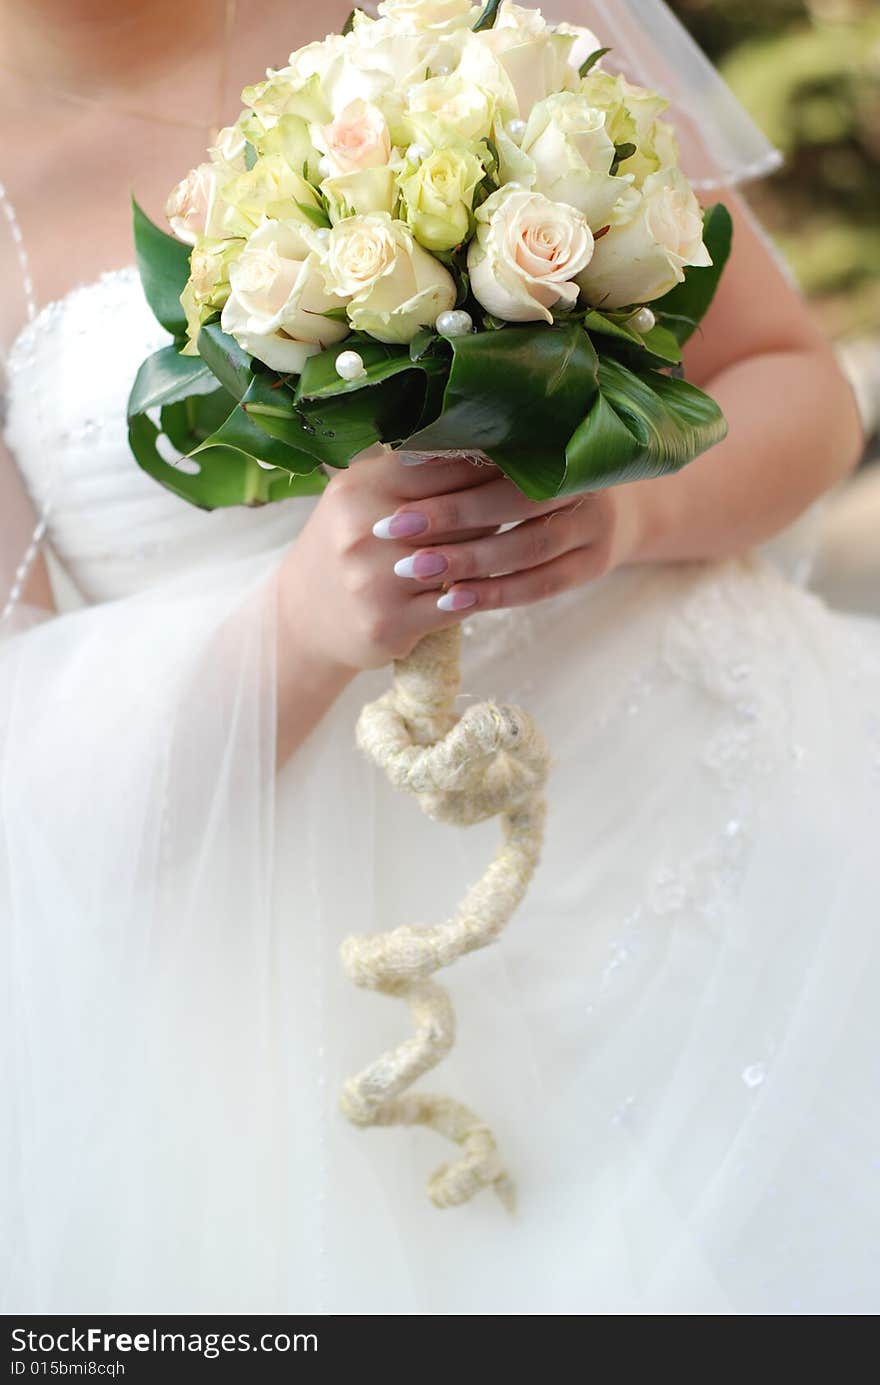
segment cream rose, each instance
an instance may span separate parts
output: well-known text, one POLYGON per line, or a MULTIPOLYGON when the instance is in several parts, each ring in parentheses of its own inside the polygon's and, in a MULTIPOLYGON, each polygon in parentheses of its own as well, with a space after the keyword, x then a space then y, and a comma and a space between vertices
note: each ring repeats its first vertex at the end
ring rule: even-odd
POLYGON ((250 236, 266 219, 311 224, 313 219, 303 207, 320 212, 320 202, 313 188, 300 174, 292 168, 282 153, 272 153, 259 158, 250 170, 232 179, 221 188, 221 195, 229 205, 223 219, 227 234, 250 236))
POLYGON ((221 326, 250 354, 276 370, 294 374, 301 372, 307 358, 347 335, 348 325, 323 315, 340 304, 338 296, 327 293, 319 257, 312 246, 323 243, 312 235, 307 239, 298 228, 267 219, 254 234, 229 272, 230 292, 221 315, 221 326))
POLYGON ((526 119, 534 104, 549 94, 566 88, 572 82, 572 72, 568 64, 568 56, 574 42, 573 36, 557 32, 548 26, 539 12, 503 0, 493 27, 475 35, 494 55, 506 74, 514 93, 519 116, 526 119))
POLYGON ((547 97, 533 108, 521 139, 514 171, 517 179, 555 201, 567 203, 583 212, 594 231, 605 225, 616 202, 632 183, 632 176, 612 176, 610 171, 615 158, 615 148, 606 128, 606 114, 592 106, 586 96, 573 92, 562 92, 547 97))
POLYGON ((468 234, 475 190, 485 173, 480 159, 466 149, 446 148, 433 151, 410 172, 398 178, 405 209, 405 219, 419 242, 433 252, 449 250, 460 244, 468 234))
POLYGON ((241 240, 216 240, 200 237, 193 248, 190 259, 190 274, 180 299, 186 316, 188 344, 182 354, 197 355, 197 337, 204 322, 223 307, 228 298, 230 290, 229 274, 231 266, 241 253, 245 243, 241 240))
POLYGON ((610 231, 596 242, 594 255, 588 266, 578 276, 578 282, 586 302, 600 308, 616 308, 653 301, 684 280, 687 266, 708 266, 713 262, 703 241, 703 211, 687 179, 678 169, 668 169, 648 177, 641 192, 631 190, 620 203, 610 231))
POLYGON ((408 226, 383 212, 349 218, 337 224, 330 233, 325 264, 325 276, 328 290, 349 300, 348 313, 352 327, 385 342, 406 344, 421 327, 433 325, 439 313, 454 306, 456 295, 455 283, 446 268, 416 242, 408 226))
POLYGON ((661 118, 668 105, 667 101, 655 93, 629 82, 625 77, 594 70, 581 82, 581 90, 592 106, 606 112, 606 128, 615 145, 633 143, 637 151, 622 164, 621 172, 633 176, 638 187, 651 174, 677 165, 679 160, 678 142, 672 125, 661 118))
POLYGON ((459 28, 470 27, 473 18, 479 13, 480 7, 474 7, 469 0, 383 0, 377 7, 378 13, 394 27, 406 32, 425 32, 440 33, 459 28))
MULTIPOLYGON (((566 23, 559 23, 553 27, 556 33, 572 38, 572 44, 567 55, 568 66, 577 72, 585 61, 605 46, 591 29, 566 23)), ((601 59, 595 63, 596 70, 601 66, 601 59)))
POLYGON ((391 142, 387 124, 381 111, 374 105, 361 99, 349 103, 330 124, 318 128, 315 134, 315 144, 323 151, 326 162, 326 176, 332 177, 386 165, 391 155, 391 142))
POLYGON ((200 236, 222 237, 225 205, 219 195, 219 184, 228 179, 233 171, 221 163, 211 162, 197 166, 173 189, 166 202, 165 213, 173 234, 186 244, 195 245, 200 236))
POLYGON ((552 321, 552 307, 571 308, 577 299, 578 290, 573 278, 589 265, 595 242, 583 213, 566 204, 554 202, 540 194, 508 188, 498 189, 477 211, 477 232, 467 255, 472 293, 488 312, 506 321, 552 321))

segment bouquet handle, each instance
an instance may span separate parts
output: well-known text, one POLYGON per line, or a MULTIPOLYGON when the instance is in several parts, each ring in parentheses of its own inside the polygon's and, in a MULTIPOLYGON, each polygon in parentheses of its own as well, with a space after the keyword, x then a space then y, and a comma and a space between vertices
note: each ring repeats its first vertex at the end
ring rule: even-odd
POLYGON ((358 745, 398 789, 413 793, 428 816, 453 825, 470 825, 496 815, 501 817, 502 841, 483 876, 470 888, 452 918, 435 926, 404 925, 386 933, 348 937, 341 946, 342 963, 353 984, 408 1001, 415 1032, 346 1082, 341 1095, 342 1112, 357 1126, 421 1124, 461 1146, 460 1157, 436 1170, 428 1182, 429 1197, 439 1207, 459 1205, 490 1185, 511 1210, 515 1192, 490 1127, 466 1105, 452 1098, 409 1090, 419 1077, 437 1065, 454 1045, 455 1015, 448 992, 433 979, 435 971, 496 940, 524 896, 541 854, 545 809, 543 789, 549 766, 548 747, 534 722, 523 709, 487 701, 472 705, 459 717, 454 708, 460 684, 461 628, 457 626, 425 636, 407 657, 395 662, 393 685, 381 698, 363 708, 357 727, 358 745))

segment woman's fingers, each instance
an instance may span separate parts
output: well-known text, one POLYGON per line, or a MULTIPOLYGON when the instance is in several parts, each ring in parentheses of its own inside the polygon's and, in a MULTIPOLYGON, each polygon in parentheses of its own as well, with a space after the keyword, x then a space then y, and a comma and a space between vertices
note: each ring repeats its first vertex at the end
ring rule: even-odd
MULTIPOLYGON (((502 524, 525 520, 571 504, 570 497, 558 498, 545 502, 530 501, 506 476, 498 475, 485 483, 473 485, 465 489, 451 489, 441 492, 434 486, 434 494, 405 502, 391 514, 380 518, 376 523, 373 531, 377 537, 401 539, 421 545, 453 539, 464 531, 482 528, 496 528, 502 524)), ((442 468, 430 468, 431 478, 443 476, 442 468)))
POLYGON ((570 502, 563 507, 522 522, 502 533, 495 532, 471 539, 462 537, 455 542, 422 547, 398 560, 393 567, 396 575, 428 585, 450 584, 473 578, 479 579, 541 566, 574 549, 589 544, 599 537, 602 525, 598 505, 570 502))
POLYGON ((601 576, 607 569, 607 556, 598 544, 571 550, 547 563, 518 572, 455 584, 438 599, 436 592, 427 592, 416 596, 410 604, 417 621, 427 622, 430 618, 428 608, 433 604, 440 619, 436 628, 441 628, 449 618, 463 617, 483 611, 529 605, 548 599, 601 576))

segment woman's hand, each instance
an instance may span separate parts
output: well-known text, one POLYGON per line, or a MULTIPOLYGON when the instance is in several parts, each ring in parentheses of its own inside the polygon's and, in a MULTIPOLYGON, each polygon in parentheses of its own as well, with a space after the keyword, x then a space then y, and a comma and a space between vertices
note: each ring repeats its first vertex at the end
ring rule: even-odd
POLYGON ((409 466, 393 455, 364 460, 333 476, 279 573, 280 636, 278 650, 278 759, 283 762, 301 742, 356 673, 407 655, 424 634, 457 624, 471 611, 535 602, 604 573, 629 555, 633 527, 623 490, 538 504, 527 500, 496 466, 441 460, 409 466), (498 534, 499 527, 514 522, 517 527, 498 534))
MULTIPOLYGON (((420 521, 414 516, 429 502, 436 507, 449 498, 450 514, 463 497, 488 487, 500 474, 495 466, 477 466, 464 461, 407 466, 393 453, 357 461, 348 469, 335 472, 282 568, 280 590, 284 626, 311 658, 350 676, 360 670, 379 667, 407 654, 424 634, 456 624, 457 614, 438 609, 435 595, 399 580, 393 565, 410 553, 420 521), (381 525, 399 509, 408 513, 399 526, 381 525), (409 529, 408 538, 398 532, 409 529)), ((450 542, 471 539, 490 532, 499 521, 489 520, 451 526, 439 536, 450 542)))
POLYGON ((622 488, 539 503, 528 500, 501 472, 494 468, 492 478, 485 484, 405 503, 378 525, 379 537, 400 536, 404 528, 417 529, 416 546, 394 565, 395 574, 425 587, 445 589, 437 604, 441 611, 460 613, 532 604, 593 580, 629 559, 636 547, 638 523, 630 489, 622 488), (499 533, 499 525, 516 525, 499 533))

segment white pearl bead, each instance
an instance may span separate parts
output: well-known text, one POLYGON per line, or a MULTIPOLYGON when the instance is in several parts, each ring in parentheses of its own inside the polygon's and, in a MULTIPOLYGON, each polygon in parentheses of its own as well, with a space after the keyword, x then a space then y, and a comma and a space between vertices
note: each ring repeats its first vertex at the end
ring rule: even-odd
POLYGON ((313 234, 320 242, 328 242, 330 235, 330 228, 326 227, 317 227, 313 234))
POLYGON ((520 182, 516 180, 511 180, 504 184, 505 188, 516 190, 523 190, 524 185, 520 182))
POLYGON ((347 381, 357 380, 365 375, 366 371, 362 357, 355 351, 348 350, 340 353, 337 357, 335 363, 336 372, 343 379, 347 381))
POLYGON ((408 148, 406 152, 406 160, 411 163, 416 164, 422 161, 426 156, 426 151, 418 143, 413 143, 408 148))
POLYGON ((630 320, 630 324, 635 330, 641 334, 649 333, 656 324, 656 317, 649 307, 642 307, 630 320))
POLYGON ((516 118, 508 122, 506 126, 506 130, 511 139, 514 143, 519 144, 526 129, 526 123, 523 119, 516 118))
POLYGON ((448 65, 442 64, 431 67, 431 76, 444 77, 450 75, 451 69, 448 65))
POLYGON ((449 338, 467 335, 473 330, 473 322, 470 314, 463 310, 458 310, 447 310, 439 314, 435 323, 436 330, 440 335, 449 338))

